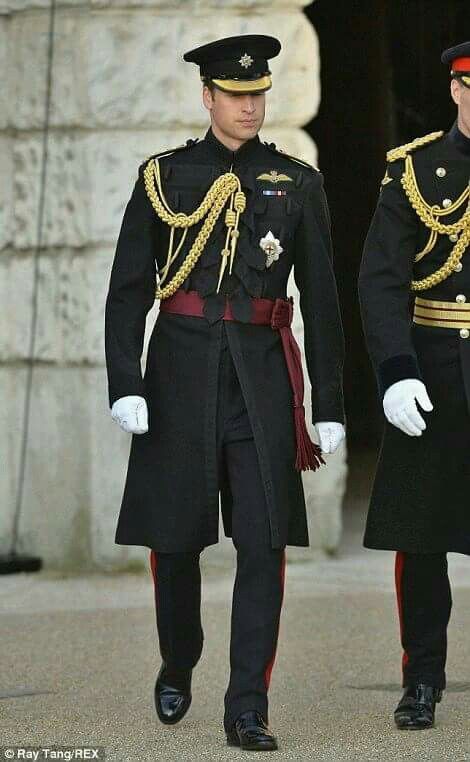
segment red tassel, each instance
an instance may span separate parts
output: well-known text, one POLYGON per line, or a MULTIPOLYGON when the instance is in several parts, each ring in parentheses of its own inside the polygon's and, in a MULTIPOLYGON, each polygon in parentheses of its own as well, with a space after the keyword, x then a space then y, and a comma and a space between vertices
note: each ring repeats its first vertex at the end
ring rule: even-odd
POLYGON ((307 430, 305 419, 305 412, 303 406, 294 407, 294 415, 297 449, 297 454, 295 467, 298 471, 311 470, 315 471, 319 468, 321 464, 326 464, 321 453, 321 448, 311 440, 307 430))

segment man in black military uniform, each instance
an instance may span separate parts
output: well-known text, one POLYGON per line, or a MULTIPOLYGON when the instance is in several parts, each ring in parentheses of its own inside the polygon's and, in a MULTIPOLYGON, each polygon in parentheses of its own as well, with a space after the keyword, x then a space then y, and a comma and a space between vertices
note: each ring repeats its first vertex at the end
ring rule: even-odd
POLYGON ((406 690, 394 714, 398 728, 427 728, 434 724, 435 703, 440 701, 446 681, 447 628, 452 604, 447 569, 447 552, 470 553, 470 462, 470 268, 467 259, 470 241, 470 41, 444 52, 441 59, 451 70, 451 95, 458 108, 457 120, 448 133, 434 132, 390 152, 377 207, 367 238, 359 279, 359 287, 364 329, 387 421, 372 493, 364 541, 366 547, 396 550, 396 583, 403 652, 403 684, 406 690))
POLYGON ((203 101, 212 118, 204 138, 148 158, 142 164, 122 222, 106 302, 106 355, 112 416, 125 430, 133 433, 125 488, 116 533, 116 543, 149 546, 162 665, 155 684, 155 704, 160 721, 170 724, 182 719, 191 701, 191 676, 202 650, 200 554, 204 547, 217 542, 220 492, 225 534, 232 537, 237 553, 237 569, 233 597, 230 653, 231 673, 225 699, 224 726, 229 744, 257 750, 276 749, 276 740, 268 726, 268 689, 275 656, 283 592, 286 545, 309 545, 301 471, 318 467, 322 453, 334 452, 344 435, 342 389, 343 337, 333 270, 328 209, 321 174, 310 165, 260 141, 258 133, 264 118, 265 94, 272 84, 267 60, 280 52, 279 40, 263 35, 248 35, 215 41, 184 54, 184 60, 198 64, 203 82, 203 101), (311 442, 305 425, 301 355, 290 328, 294 303, 286 295, 287 279, 293 267, 304 323, 306 361, 312 385, 312 409, 321 448, 311 442), (157 297, 162 301, 150 341, 144 378, 140 366, 146 315, 157 297))

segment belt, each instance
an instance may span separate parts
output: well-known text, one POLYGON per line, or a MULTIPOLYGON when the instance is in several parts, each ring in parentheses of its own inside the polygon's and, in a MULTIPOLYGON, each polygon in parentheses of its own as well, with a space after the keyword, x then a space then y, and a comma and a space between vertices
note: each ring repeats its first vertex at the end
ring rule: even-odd
MULTIPOLYGON (((256 325, 270 325, 272 329, 279 330, 293 395, 294 419, 297 449, 295 467, 299 471, 311 469, 316 470, 324 461, 321 455, 321 448, 311 441, 306 426, 303 401, 304 397, 304 385, 300 350, 291 329, 293 313, 293 297, 286 299, 278 298, 274 300, 263 298, 257 298, 251 297, 252 309, 252 318, 249 322, 256 325)), ((170 313, 198 317, 204 317, 204 299, 195 291, 186 291, 179 289, 172 296, 160 301, 160 311, 170 313)), ((235 321, 229 300, 227 297, 223 320, 235 321)))
POLYGON ((461 303, 422 299, 424 298, 416 297, 414 307, 413 322, 421 325, 447 328, 460 329, 460 334, 462 338, 468 338, 470 335, 470 304, 465 302, 461 303))

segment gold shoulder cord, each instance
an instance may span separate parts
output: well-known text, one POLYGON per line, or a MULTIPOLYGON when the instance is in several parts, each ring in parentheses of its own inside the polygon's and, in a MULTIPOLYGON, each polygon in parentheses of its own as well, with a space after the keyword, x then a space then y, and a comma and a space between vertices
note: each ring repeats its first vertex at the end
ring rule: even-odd
POLYGON ((218 294, 228 258, 230 257, 229 272, 231 273, 239 234, 238 227, 240 214, 246 209, 246 197, 241 188, 240 180, 235 173, 228 172, 218 177, 210 187, 198 208, 190 215, 173 212, 166 201, 162 187, 159 160, 155 158, 147 163, 143 173, 146 191, 154 209, 161 220, 169 225, 171 229, 166 263, 162 270, 158 272, 159 282, 156 291, 156 298, 163 299, 170 297, 183 283, 195 266, 203 252, 212 231, 226 203, 230 198, 230 204, 225 213, 225 222, 227 229, 225 245, 221 252, 221 262, 217 290, 218 294), (188 228, 198 223, 207 214, 206 218, 184 261, 172 279, 162 289, 162 284, 166 279, 171 265, 178 255, 185 240, 188 228), (176 228, 182 228, 183 232, 176 251, 173 253, 174 233, 176 228))
POLYGON ((415 262, 419 261, 434 248, 438 235, 460 235, 447 260, 439 269, 430 275, 420 280, 413 280, 410 288, 414 291, 425 290, 439 284, 450 276, 459 262, 470 242, 470 186, 466 188, 460 196, 452 205, 445 209, 441 209, 438 205, 429 205, 423 197, 419 189, 414 168, 411 151, 441 137, 444 132, 435 132, 388 152, 387 161, 394 161, 398 159, 405 159, 405 171, 401 178, 401 183, 411 205, 421 221, 430 231, 430 237, 424 249, 416 255, 415 262), (466 211, 458 221, 452 224, 445 224, 439 221, 441 217, 452 214, 460 208, 469 199, 466 211))

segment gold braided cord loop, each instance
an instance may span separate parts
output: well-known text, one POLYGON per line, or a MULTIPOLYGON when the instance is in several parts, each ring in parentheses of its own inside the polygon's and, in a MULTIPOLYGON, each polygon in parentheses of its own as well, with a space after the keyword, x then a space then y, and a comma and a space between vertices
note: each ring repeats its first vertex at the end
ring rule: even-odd
POLYGON ((436 271, 430 275, 420 280, 413 280, 411 283, 411 290, 416 291, 425 290, 434 287, 449 277, 454 271, 456 266, 460 261, 466 249, 470 243, 470 224, 462 233, 446 262, 436 271))
POLYGON ((401 183, 412 207, 421 221, 431 232, 430 238, 424 250, 417 255, 415 261, 419 261, 422 257, 432 249, 436 242, 438 234, 450 236, 460 234, 459 238, 445 263, 435 272, 421 280, 413 280, 411 286, 413 291, 428 289, 440 283, 449 277, 454 271, 470 242, 470 202, 465 212, 457 222, 450 224, 441 223, 439 218, 445 215, 451 214, 458 210, 470 197, 470 187, 468 187, 452 205, 443 210, 435 205, 431 206, 424 199, 419 189, 414 169, 412 157, 408 154, 405 161, 405 171, 401 179, 401 183))
POLYGON ((419 261, 428 253, 433 249, 437 241, 438 235, 437 231, 431 230, 430 236, 426 245, 423 250, 416 254, 415 258, 415 262, 419 261))
POLYGON ((428 204, 423 197, 418 186, 411 153, 415 150, 439 139, 444 135, 444 131, 437 131, 416 139, 406 144, 393 149, 387 153, 387 162, 393 162, 401 159, 405 159, 405 170, 401 178, 401 183, 412 207, 421 221, 431 233, 426 246, 415 257, 415 262, 419 261, 434 248, 439 234, 449 236, 460 235, 446 262, 436 271, 430 275, 420 280, 411 280, 411 291, 421 291, 434 287, 452 275, 470 243, 470 200, 465 212, 457 222, 450 224, 440 222, 441 217, 455 213, 470 197, 470 187, 467 187, 457 200, 447 208, 428 204))
POLYGON ((226 211, 227 239, 231 238, 232 248, 225 247, 221 253, 221 262, 218 291, 228 257, 233 261, 238 235, 237 225, 240 213, 245 209, 246 199, 241 187, 239 178, 232 172, 225 173, 217 178, 207 192, 199 207, 189 215, 173 212, 165 200, 161 182, 159 162, 155 159, 148 162, 143 172, 145 188, 153 207, 160 219, 171 227, 170 241, 167 259, 156 293, 156 298, 164 299, 172 295, 182 284, 193 269, 204 250, 210 235, 226 203, 230 198, 230 208, 235 203, 235 211, 231 208, 226 211), (170 266, 179 252, 188 228, 200 222, 205 215, 207 216, 183 263, 168 284, 162 288, 163 281, 166 277, 170 266), (184 232, 183 237, 178 246, 176 253, 172 253, 174 228, 182 228, 184 232))
MULTIPOLYGON (((437 131, 439 132, 434 132, 391 150, 387 154, 387 161, 392 162, 402 158, 407 159, 409 152, 428 144, 438 139, 444 135, 443 131, 437 131)), ((419 261, 428 253, 433 249, 437 240, 437 232, 431 229, 430 237, 426 245, 422 251, 418 252, 415 258, 415 262, 419 261)), ((387 171, 386 178, 388 175, 388 169, 387 171)))
POLYGON ((469 199, 470 195, 470 187, 468 186, 457 200, 450 206, 445 209, 441 209, 438 205, 431 206, 424 199, 420 191, 418 186, 411 156, 407 156, 405 163, 405 171, 401 179, 401 183, 411 205, 424 225, 431 230, 442 235, 449 235, 458 233, 464 229, 470 222, 470 206, 458 221, 452 224, 443 224, 436 218, 453 213, 469 199))
POLYGON ((401 146, 395 148, 388 151, 386 157, 388 162, 393 162, 399 159, 405 159, 410 152, 416 149, 424 146, 440 138, 444 135, 444 131, 437 131, 418 138, 401 146))

